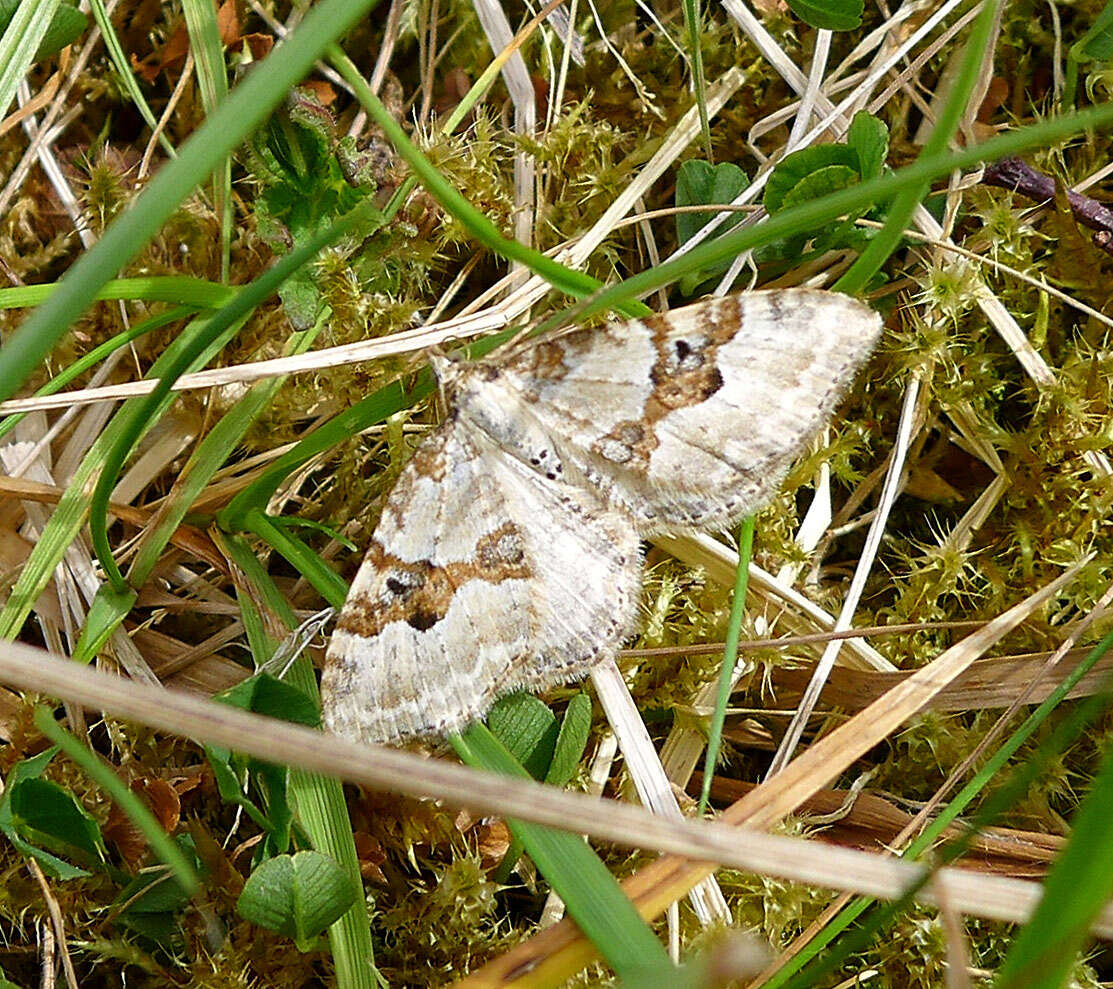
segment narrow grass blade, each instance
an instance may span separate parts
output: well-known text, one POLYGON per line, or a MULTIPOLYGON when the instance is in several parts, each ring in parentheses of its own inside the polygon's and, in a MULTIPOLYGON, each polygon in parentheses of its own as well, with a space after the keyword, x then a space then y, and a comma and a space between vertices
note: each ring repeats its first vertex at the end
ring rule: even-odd
POLYGON ((699 0, 683 0, 682 4, 688 41, 689 54, 694 92, 699 112, 701 129, 707 161, 713 164, 713 151, 711 142, 710 125, 706 102, 706 85, 700 33, 702 22, 702 17, 699 0))
MULTIPOLYGON (((336 780, 291 767, 291 784, 300 820, 316 849, 331 856, 360 889, 362 882, 355 845, 341 784, 336 780)), ((336 969, 337 985, 357 989, 378 989, 366 902, 360 895, 345 914, 329 928, 329 939, 336 969)), ((226 536, 220 540, 233 562, 263 596, 266 604, 291 631, 298 623, 289 606, 250 547, 238 537, 226 536)), ((309 658, 303 653, 289 667, 285 680, 320 705, 316 676, 309 658)), ((261 626, 257 626, 259 634, 252 639, 259 649, 253 654, 260 665, 270 658, 278 644, 261 626)), ((247 595, 239 594, 246 618, 256 608, 247 595)))
MULTIPOLYGON (((549 281, 555 288, 575 298, 581 298, 597 290, 601 284, 595 279, 577 270, 569 268, 504 236, 486 216, 471 205, 455 188, 450 185, 413 143, 373 93, 349 59, 334 45, 329 52, 330 60, 353 89, 365 110, 382 130, 433 197, 479 241, 502 256, 521 263, 549 281)), ((650 310, 639 302, 619 306, 619 311, 631 316, 647 315, 650 310)))
MULTIPOLYGON (((1110 832, 1109 822, 1113 813, 1113 754, 1107 749, 1103 763, 1084 802, 1073 818, 1070 839, 1044 885, 1044 895, 1033 917, 1016 938, 994 984, 997 989, 1017 989, 1034 986, 1065 986, 1082 948, 1089 938, 1088 927, 1113 895, 1113 836, 1110 832)), ((1105 707, 1109 699, 1107 694, 1103 699, 1105 707)))
POLYGON ((740 529, 739 544, 739 560, 725 644, 723 661, 720 670, 716 703, 709 730, 698 813, 701 817, 706 811, 713 777, 721 745, 722 731, 737 659, 742 620, 744 616, 754 532, 754 518, 750 516, 744 520, 740 529))
POLYGON ((192 897, 200 887, 196 873, 184 854, 165 832, 149 809, 126 785, 121 778, 88 747, 60 726, 47 708, 38 705, 34 712, 34 722, 37 728, 66 754, 90 779, 107 792, 129 819, 141 832, 153 851, 171 870, 184 890, 192 897))
MULTIPOLYGON (((136 300, 184 305, 199 309, 215 309, 228 303, 235 295, 236 289, 203 279, 185 276, 143 276, 131 278, 109 280, 99 287, 90 301, 136 300)), ((0 309, 37 306, 47 301, 60 289, 60 282, 0 289, 0 309)))
MULTIPOLYGON (((508 824, 544 876, 564 901, 569 913, 619 977, 634 986, 645 973, 673 969, 672 963, 661 944, 593 850, 579 836, 511 819, 508 824)), ((483 725, 477 725, 451 740, 464 763, 510 776, 528 778, 528 774, 483 725)))
MULTIPOLYGON (((945 153, 958 128, 980 75, 1000 5, 1000 0, 986 2, 974 23, 964 51, 960 71, 953 90, 922 149, 921 158, 929 159, 945 153)), ((904 188, 893 200, 889 208, 884 226, 851 267, 833 286, 836 290, 854 294, 861 292, 901 242, 914 212, 931 187, 927 182, 904 188)))
MULTIPOLYGON (((113 26, 103 0, 90 0, 90 11, 100 30, 108 54, 111 60, 119 82, 152 132, 158 128, 158 121, 145 98, 113 26)), ((175 155, 174 147, 163 131, 159 133, 159 143, 171 158, 175 155)))
MULTIPOLYGON (((182 7, 190 39, 190 46, 195 58, 196 74, 206 115, 210 117, 227 97, 228 88, 222 43, 214 4, 209 0, 183 0, 182 7)), ((231 207, 231 156, 227 155, 218 163, 214 176, 213 186, 214 192, 213 199, 216 212, 220 219, 221 239, 221 280, 227 282, 229 273, 232 216, 231 207)))
POLYGON ((284 97, 287 90, 302 79, 326 46, 343 34, 373 6, 377 0, 323 0, 311 9, 302 22, 229 96, 183 146, 178 158, 163 166, 133 204, 111 224, 99 242, 73 264, 64 277, 60 286, 4 344, 4 359, 0 364, 0 401, 10 397, 91 302, 98 290, 132 260, 183 200, 210 175, 215 167, 238 143, 260 125, 284 97))
POLYGON ((26 76, 35 58, 36 53, 49 28, 60 0, 22 0, 6 28, 0 36, 0 120, 4 117, 14 98, 19 84, 26 76))

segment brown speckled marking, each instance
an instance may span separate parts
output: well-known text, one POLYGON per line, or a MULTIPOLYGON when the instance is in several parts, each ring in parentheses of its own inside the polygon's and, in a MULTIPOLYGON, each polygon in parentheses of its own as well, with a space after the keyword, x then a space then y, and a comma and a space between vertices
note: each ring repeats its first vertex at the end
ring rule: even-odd
POLYGON ((568 372, 566 361, 566 349, 559 340, 548 340, 531 347, 510 363, 514 369, 528 376, 547 381, 562 380, 568 372))
POLYGON ((647 317, 643 322, 650 331, 657 357, 650 372, 653 387, 640 420, 623 420, 593 444, 593 451, 609 461, 645 470, 658 441, 655 431, 656 424, 675 410, 700 404, 715 394, 722 386, 723 380, 717 364, 717 351, 737 334, 741 327, 741 306, 736 298, 730 298, 709 309, 703 328, 677 339, 669 339, 675 328, 667 315, 647 317))
POLYGON ((444 451, 443 442, 437 442, 439 435, 435 434, 417 446, 410 460, 410 467, 420 475, 438 483, 442 481, 452 466, 444 451))
POLYGON ((365 566, 370 564, 378 574, 377 594, 349 598, 337 628, 352 635, 371 639, 392 623, 404 621, 417 631, 426 631, 445 618, 457 588, 470 580, 481 580, 493 584, 512 579, 528 579, 534 576, 526 560, 521 530, 513 522, 507 522, 477 542, 472 560, 438 566, 427 560, 408 562, 386 552, 376 539, 369 546, 365 566))

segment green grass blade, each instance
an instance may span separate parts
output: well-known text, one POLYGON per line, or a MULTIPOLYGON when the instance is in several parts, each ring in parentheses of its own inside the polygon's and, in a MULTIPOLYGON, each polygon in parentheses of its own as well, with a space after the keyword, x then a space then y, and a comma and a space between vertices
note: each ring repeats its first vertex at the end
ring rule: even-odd
POLYGON ((722 733, 738 652, 742 620, 744 616, 754 532, 754 516, 749 516, 741 525, 739 539, 739 558, 728 626, 724 648, 724 656, 720 671, 716 703, 709 730, 698 813, 701 817, 706 812, 713 777, 721 745, 722 733))
POLYGON ((710 123, 706 103, 706 84, 701 41, 702 17, 699 0, 682 0, 682 4, 687 35, 694 93, 699 113, 701 132, 705 149, 706 160, 713 164, 713 153, 710 130, 710 123))
MULTIPOLYGON (((502 256, 521 263, 546 279, 555 288, 575 298, 583 298, 601 287, 599 281, 584 273, 567 267, 502 235, 492 222, 482 213, 473 207, 458 191, 447 182, 413 143, 371 90, 351 61, 335 45, 329 51, 329 59, 349 84, 369 115, 384 132, 431 195, 480 242, 502 256)), ((651 310, 639 303, 622 306, 619 311, 631 316, 647 315, 651 310)))
MULTIPOLYGON (((291 785, 299 818, 315 849, 333 857, 358 889, 362 889, 362 878, 342 787, 339 781, 291 768, 291 785)), ((358 896, 347 912, 329 928, 329 939, 335 965, 337 985, 349 989, 378 989, 366 902, 363 896, 358 896)), ((297 627, 296 617, 258 559, 244 541, 229 535, 221 541, 232 560, 263 595, 266 603, 291 630, 297 627)), ((291 665, 285 680, 320 705, 316 676, 309 658, 303 653, 291 665)), ((277 645, 264 631, 257 639, 266 639, 262 651, 255 653, 256 663, 268 660, 277 645)), ((247 596, 240 595, 245 617, 253 610, 247 596)))
POLYGON ((0 38, 0 119, 4 118, 16 94, 17 88, 26 76, 35 58, 36 53, 52 22, 59 0, 22 0, 0 38))
MULTIPOLYGON (((235 296, 235 289, 203 279, 185 276, 143 276, 131 278, 110 280, 102 285, 92 297, 92 301, 136 300, 184 305, 199 309, 215 309, 228 303, 235 296)), ((59 283, 0 288, 0 309, 38 306, 52 297, 59 290, 59 283)))
MULTIPOLYGON (((921 153, 921 158, 930 159, 946 152, 957 130, 980 75, 986 51, 989 46, 1000 1, 985 4, 973 25, 964 51, 959 73, 950 97, 943 106, 921 153)), ((832 287, 836 290, 852 294, 860 293, 899 245, 914 212, 931 188, 928 181, 905 188, 894 198, 889 208, 884 226, 872 240, 851 267, 832 287)))
POLYGON ((1109 822, 1113 813, 1113 754, 1107 749, 1105 757, 1088 795, 1073 818, 1070 838, 1044 885, 1043 895, 1032 918, 1015 939, 995 982, 996 989, 1019 989, 1023 987, 1064 987, 1090 934, 1091 926, 1113 895, 1113 836, 1110 832, 1109 822))
MULTIPOLYGON (((671 961, 659 941, 591 847, 576 835, 512 820, 507 822, 512 832, 522 843, 542 874, 564 901, 569 914, 620 978, 635 986, 647 971, 659 971, 673 968, 671 961)), ((484 725, 476 725, 451 740, 462 760, 467 764, 509 776, 529 778, 528 774, 484 725)))
POLYGON ((247 528, 266 541, 271 548, 279 553, 298 570, 330 605, 335 608, 342 607, 348 591, 348 584, 321 560, 319 556, 311 550, 300 540, 260 511, 253 511, 247 518, 247 528))
MULTIPOLYGON (((90 8, 92 15, 100 30, 108 54, 115 69, 118 81, 152 132, 158 128, 158 121, 145 98, 113 26, 103 0, 90 0, 90 8)), ((171 158, 177 153, 164 131, 159 134, 160 145, 171 158)))
POLYGON ((137 593, 128 586, 121 590, 103 583, 98 589, 85 617, 78 641, 74 647, 71 658, 74 662, 87 664, 93 661, 101 649, 130 612, 137 599, 137 593))
MULTIPOLYGON (((196 67, 196 75, 206 116, 211 116, 227 97, 228 87, 222 42, 218 25, 216 6, 209 0, 183 0, 182 5, 196 67)), ((217 166, 214 176, 214 206, 220 219, 221 237, 221 281, 227 281, 229 274, 232 217, 231 204, 231 157, 227 154, 217 166)))
POLYGON ((183 200, 210 175, 216 166, 238 143, 260 125, 283 98, 287 90, 302 79, 325 48, 345 32, 375 4, 376 0, 323 0, 311 9, 302 22, 229 96, 183 146, 178 157, 161 168, 134 203, 110 225, 99 242, 72 265, 56 290, 5 343, 0 368, 0 400, 9 399, 92 301, 97 291, 139 252, 183 200))

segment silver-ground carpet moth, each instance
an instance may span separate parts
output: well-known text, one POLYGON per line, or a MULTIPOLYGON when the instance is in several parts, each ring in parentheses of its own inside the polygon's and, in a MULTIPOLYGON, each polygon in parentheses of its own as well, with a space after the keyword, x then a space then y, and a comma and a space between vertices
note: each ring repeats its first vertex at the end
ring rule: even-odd
POLYGON ((451 411, 445 422, 418 447, 393 488, 331 638, 322 683, 325 726, 335 732, 378 744, 453 733, 484 716, 497 698, 514 690, 538 690, 584 676, 634 631, 641 581, 641 539, 657 534, 724 529, 769 501, 798 453, 824 424, 881 335, 881 320, 871 309, 841 294, 788 288, 705 301, 663 315, 578 331, 528 347, 506 362, 459 363, 434 358, 434 366, 451 411))

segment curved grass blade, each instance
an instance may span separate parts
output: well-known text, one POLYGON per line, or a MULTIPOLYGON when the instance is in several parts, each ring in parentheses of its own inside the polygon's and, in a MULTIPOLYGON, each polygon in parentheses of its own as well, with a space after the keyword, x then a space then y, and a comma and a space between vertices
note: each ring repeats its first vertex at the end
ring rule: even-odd
MULTIPOLYGON (((673 969, 673 965, 661 944, 594 851, 577 835, 509 819, 508 825, 548 881, 565 902, 569 914, 620 978, 635 986, 648 971, 656 973, 673 969)), ((528 774, 484 725, 474 725, 461 735, 450 739, 464 763, 510 776, 529 778, 528 774)))
MULTIPOLYGON (((299 818, 315 848, 333 858, 358 889, 362 889, 362 879, 342 786, 338 780, 292 768, 290 778, 299 818)), ((329 940, 336 968, 338 985, 355 989, 379 989, 365 898, 358 895, 348 911, 329 928, 329 940)), ((262 597, 262 602, 292 631, 299 624, 287 601, 278 590, 251 548, 240 537, 224 536, 219 540, 230 558, 262 597)), ((252 614, 259 618, 256 603, 238 587, 238 597, 244 611, 245 627, 253 627, 255 631, 249 638, 257 665, 261 665, 269 659, 278 645, 260 621, 251 621, 252 614)), ((284 680, 313 700, 319 710, 320 700, 313 665, 303 651, 292 663, 284 680)))
MULTIPOLYGON (((945 153, 958 128, 978 80, 1002 1, 985 3, 971 29, 953 91, 943 107, 921 152, 921 158, 928 159, 945 153)), ((890 205, 884 225, 851 267, 833 286, 835 290, 853 294, 861 292, 901 242, 912 215, 930 189, 929 181, 916 185, 911 185, 897 194, 890 205)))
POLYGON ((134 203, 110 225, 98 243, 74 263, 63 278, 58 288, 5 343, 0 368, 0 401, 10 397, 90 303, 99 289, 138 254, 173 211, 239 142, 261 124, 284 97, 288 89, 302 79, 325 48, 344 33, 378 0, 325 0, 313 6, 299 26, 247 76, 184 145, 178 157, 161 168, 134 203))

